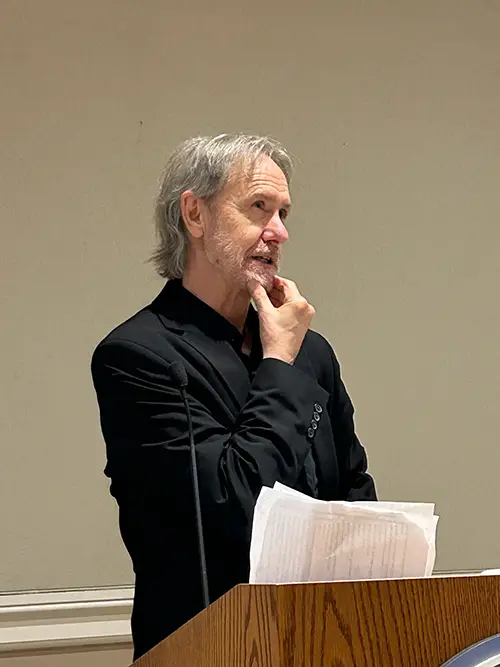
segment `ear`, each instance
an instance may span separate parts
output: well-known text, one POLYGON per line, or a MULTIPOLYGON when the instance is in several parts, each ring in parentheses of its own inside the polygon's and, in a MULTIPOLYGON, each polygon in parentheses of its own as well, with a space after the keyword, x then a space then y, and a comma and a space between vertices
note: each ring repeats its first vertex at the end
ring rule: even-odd
POLYGON ((200 198, 196 197, 192 191, 189 190, 182 193, 181 198, 181 212, 183 220, 188 232, 195 238, 202 238, 204 235, 206 220, 206 204, 200 198))

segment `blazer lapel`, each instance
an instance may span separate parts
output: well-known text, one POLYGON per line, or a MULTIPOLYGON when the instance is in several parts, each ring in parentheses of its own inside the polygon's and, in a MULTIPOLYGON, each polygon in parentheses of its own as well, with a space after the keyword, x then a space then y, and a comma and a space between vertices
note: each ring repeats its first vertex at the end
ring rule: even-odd
POLYGON ((228 406, 234 414, 238 412, 246 400, 250 386, 247 368, 229 341, 231 326, 228 335, 223 334, 225 321, 207 305, 183 288, 180 280, 172 280, 167 282, 162 291, 150 305, 167 329, 181 335, 183 340, 203 356, 214 374, 220 381, 228 398, 228 406))
POLYGON ((160 313, 158 315, 166 329, 181 335, 183 341, 187 343, 197 352, 202 355, 225 388, 230 402, 229 407, 233 415, 239 412, 247 397, 250 387, 247 370, 238 355, 227 340, 216 340, 206 335, 195 326, 189 323, 181 323, 174 322, 160 313))
POLYGON ((228 340, 215 340, 199 331, 186 328, 183 338, 207 360, 226 387, 233 401, 236 412, 240 410, 247 398, 250 387, 250 380, 248 376, 248 370, 228 340))

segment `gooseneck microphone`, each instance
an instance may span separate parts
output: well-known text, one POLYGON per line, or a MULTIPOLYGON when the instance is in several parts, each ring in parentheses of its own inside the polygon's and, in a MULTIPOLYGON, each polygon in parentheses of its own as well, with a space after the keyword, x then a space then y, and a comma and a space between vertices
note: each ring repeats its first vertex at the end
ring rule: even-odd
POLYGON ((196 457, 192 419, 186 389, 188 382, 187 374, 184 366, 180 361, 176 361, 171 364, 170 369, 171 376, 176 386, 179 390, 183 401, 187 418, 189 443, 191 458, 191 473, 196 517, 201 579, 204 608, 208 607, 210 603, 209 597, 208 582, 204 541, 202 519, 201 504, 199 490, 199 481, 196 457))

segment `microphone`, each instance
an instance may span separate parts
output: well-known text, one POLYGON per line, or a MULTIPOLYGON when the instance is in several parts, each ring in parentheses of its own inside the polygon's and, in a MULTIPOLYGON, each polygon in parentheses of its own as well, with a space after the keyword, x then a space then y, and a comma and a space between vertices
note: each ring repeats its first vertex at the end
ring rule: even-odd
POLYGON ((186 413, 188 426, 188 434, 191 459, 191 472, 196 518, 201 579, 204 609, 210 605, 207 572, 202 520, 201 505, 199 491, 199 481, 196 457, 192 419, 186 389, 188 382, 188 378, 186 370, 183 364, 179 361, 174 361, 170 367, 170 373, 175 385, 179 390, 183 401, 186 413))

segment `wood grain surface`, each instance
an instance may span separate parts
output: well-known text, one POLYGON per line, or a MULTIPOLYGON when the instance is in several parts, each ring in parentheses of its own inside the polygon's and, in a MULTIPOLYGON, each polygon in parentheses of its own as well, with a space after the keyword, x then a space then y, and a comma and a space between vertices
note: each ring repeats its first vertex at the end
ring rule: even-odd
POLYGON ((500 632, 500 576, 457 576, 419 579, 307 584, 238 586, 161 643, 135 663, 134 667, 438 667, 457 652, 481 639, 500 632))

